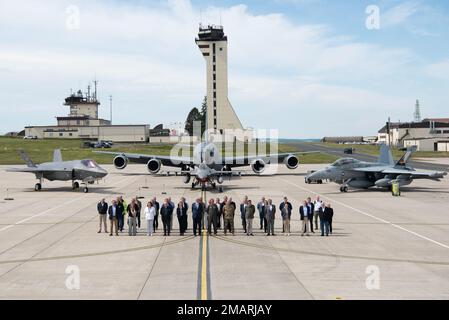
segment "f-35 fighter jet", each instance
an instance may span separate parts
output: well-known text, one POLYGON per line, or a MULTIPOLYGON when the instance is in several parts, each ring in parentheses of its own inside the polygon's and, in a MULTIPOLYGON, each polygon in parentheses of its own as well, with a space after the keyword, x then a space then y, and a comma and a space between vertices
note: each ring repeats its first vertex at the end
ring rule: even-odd
POLYGON ((26 162, 27 166, 26 168, 10 168, 6 171, 15 172, 25 172, 34 173, 39 181, 35 186, 35 191, 41 191, 43 179, 46 179, 50 181, 72 181, 72 187, 74 190, 80 188, 79 180, 86 186, 82 189, 86 194, 89 190, 86 184, 92 184, 96 181, 101 179, 107 175, 107 171, 102 168, 94 161, 89 159, 68 161, 62 161, 62 157, 60 149, 54 150, 53 162, 48 162, 40 164, 35 164, 23 150, 20 150, 20 157, 26 162))

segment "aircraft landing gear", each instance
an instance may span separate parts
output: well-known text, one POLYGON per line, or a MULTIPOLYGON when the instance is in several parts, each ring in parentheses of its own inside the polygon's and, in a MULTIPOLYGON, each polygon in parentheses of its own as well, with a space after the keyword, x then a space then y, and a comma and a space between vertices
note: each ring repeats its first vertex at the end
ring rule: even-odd
POLYGON ((223 193, 223 186, 219 186, 218 188, 218 192, 221 193, 223 193))
POLYGON ((216 183, 212 183, 211 185, 212 189, 216 189, 216 183))
POLYGON ((340 188, 340 192, 346 192, 344 193, 348 192, 348 187, 346 186, 341 186, 340 188))
POLYGON ((83 191, 84 193, 88 193, 89 191, 88 187, 86 187, 88 186, 84 187, 83 191))
POLYGON ((73 190, 78 189, 79 189, 80 186, 78 182, 77 181, 73 181, 75 182, 72 182, 72 188, 73 190))
POLYGON ((191 187, 193 189, 195 189, 195 184, 196 183, 192 182, 191 187))
POLYGON ((35 186, 34 190, 36 191, 40 191, 42 188, 42 187, 41 183, 37 183, 35 186))

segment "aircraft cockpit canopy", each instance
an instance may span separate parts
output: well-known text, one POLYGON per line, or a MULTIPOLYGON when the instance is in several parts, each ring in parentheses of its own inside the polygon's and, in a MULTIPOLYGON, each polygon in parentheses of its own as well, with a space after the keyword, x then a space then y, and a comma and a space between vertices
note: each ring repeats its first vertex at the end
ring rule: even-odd
POLYGON ((97 163, 93 160, 82 160, 81 163, 86 167, 91 168, 95 168, 99 167, 97 163))
POLYGON ((339 167, 348 165, 353 164, 359 162, 358 160, 351 158, 343 158, 334 162, 331 166, 335 167, 339 167))

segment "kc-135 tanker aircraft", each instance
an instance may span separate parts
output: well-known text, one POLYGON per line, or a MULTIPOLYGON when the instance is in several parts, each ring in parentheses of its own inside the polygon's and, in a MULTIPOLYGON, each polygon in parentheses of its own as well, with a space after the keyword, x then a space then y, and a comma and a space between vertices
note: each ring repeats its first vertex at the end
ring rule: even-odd
POLYGON ((329 166, 325 168, 309 174, 305 179, 307 184, 313 181, 328 180, 340 184, 340 192, 347 192, 349 187, 356 189, 367 189, 371 187, 387 188, 391 188, 393 183, 397 183, 401 186, 408 185, 415 179, 429 179, 437 181, 447 175, 447 172, 443 172, 435 171, 431 172, 417 171, 413 168, 407 165, 407 163, 415 149, 410 149, 395 163, 390 149, 387 145, 383 144, 380 149, 380 155, 377 162, 366 162, 357 160, 353 158, 341 158, 329 166))
MULTIPOLYGON (((296 169, 300 163, 297 155, 317 152, 301 152, 285 153, 264 155, 223 157, 215 144, 207 141, 199 143, 194 146, 192 157, 167 156, 127 153, 99 151, 95 153, 109 154, 114 155, 113 164, 117 169, 125 169, 129 162, 145 164, 148 170, 151 174, 159 174, 162 165, 169 167, 176 167, 182 169, 179 171, 173 171, 174 174, 183 176, 183 182, 187 184, 193 179, 191 186, 194 188, 199 185, 204 188, 209 185, 213 188, 216 188, 216 183, 221 185, 226 177, 249 175, 248 171, 241 170, 232 172, 232 168, 236 168, 246 166, 250 166, 252 170, 252 174, 259 175, 263 173, 267 165, 275 163, 284 163, 290 169, 296 169)), ((219 186, 219 191, 223 191, 223 187, 219 186)), ((166 172, 167 176, 172 173, 166 172)))

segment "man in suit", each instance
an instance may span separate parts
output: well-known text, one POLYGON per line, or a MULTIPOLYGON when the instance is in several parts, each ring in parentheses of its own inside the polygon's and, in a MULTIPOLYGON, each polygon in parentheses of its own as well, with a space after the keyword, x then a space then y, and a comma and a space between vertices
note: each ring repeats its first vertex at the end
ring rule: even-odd
MULTIPOLYGON (((172 212, 174 211, 176 207, 174 203, 171 198, 172 197, 168 197, 168 201, 169 205, 171 208, 172 212)), ((173 226, 173 215, 171 216, 170 225, 170 230, 172 230, 173 226)))
POLYGON ((165 199, 160 211, 162 221, 164 230, 164 236, 170 236, 171 226, 172 217, 173 213, 173 209, 170 204, 168 199, 165 199))
POLYGON ((248 200, 248 196, 245 196, 242 203, 240 205, 240 209, 242 224, 243 230, 244 228, 244 233, 247 233, 247 229, 246 216, 245 218, 246 212, 246 208, 248 200))
POLYGON ((193 228, 194 236, 198 235, 197 234, 197 230, 198 230, 198 234, 201 234, 202 223, 204 208, 201 198, 197 198, 195 203, 192 206, 192 210, 193 228))
POLYGON ((136 236, 137 234, 137 222, 138 206, 135 198, 133 198, 131 202, 127 207, 128 216, 129 236, 136 236))
POLYGON ((214 199, 210 199, 207 211, 209 219, 208 220, 208 234, 210 235, 212 231, 212 226, 214 231, 214 235, 216 235, 218 226, 219 210, 219 209, 216 203, 215 205, 214 199))
POLYGON ((313 219, 314 213, 317 208, 315 207, 315 203, 312 202, 310 197, 307 198, 307 203, 309 214, 308 220, 310 224, 310 229, 313 234, 314 232, 313 223, 313 219))
MULTIPOLYGON (((302 233, 301 235, 302 237, 305 233, 308 237, 309 235, 308 227, 309 223, 309 217, 312 221, 313 215, 313 210, 311 210, 310 206, 309 206, 307 201, 303 201, 303 204, 300 206, 299 211, 300 215, 300 219, 302 222, 302 233)), ((311 227, 313 228, 313 224, 311 227)))
POLYGON ((257 208, 259 213, 260 225, 260 230, 264 229, 265 234, 267 231, 267 223, 265 217, 265 206, 266 202, 265 197, 262 197, 261 201, 257 204, 257 208))
POLYGON ((264 207, 264 216, 267 223, 266 230, 267 228, 267 236, 271 236, 270 235, 274 236, 274 226, 275 220, 276 206, 272 203, 272 199, 269 199, 265 206, 264 207))
POLYGON ((281 215, 283 222, 283 232, 285 235, 290 236, 290 221, 292 209, 292 206, 287 197, 284 197, 284 201, 281 203, 279 207, 281 215))
POLYGON ((105 200, 104 197, 97 205, 97 209, 99 216, 99 229, 98 233, 101 233, 102 225, 104 225, 104 232, 107 232, 107 221, 106 215, 108 211, 108 205, 105 200))
POLYGON ((222 206, 223 208, 221 201, 220 203, 220 198, 217 197, 215 201, 215 203, 217 206, 218 210, 217 227, 219 229, 221 229, 221 222, 222 210, 222 206))
POLYGON ((324 210, 328 210, 327 217, 328 215, 329 229, 331 235, 332 233, 332 223, 333 219, 334 211, 330 204, 328 202, 324 210))
POLYGON ((253 233, 253 222, 255 214, 256 209, 251 200, 247 200, 247 204, 245 208, 245 212, 246 226, 247 236, 254 236, 253 233))
POLYGON ((155 210, 155 213, 153 225, 153 230, 157 230, 158 228, 158 220, 160 205, 158 201, 157 203, 156 197, 153 197, 152 202, 154 206, 155 210))
POLYGON ((112 237, 114 228, 115 228, 115 233, 117 237, 118 235, 118 216, 119 212, 117 200, 113 200, 112 205, 109 207, 108 212, 111 227, 110 232, 110 237, 111 235, 112 237))
POLYGON ((137 227, 140 228, 141 226, 141 217, 142 205, 141 200, 140 202, 137 195, 135 198, 135 200, 137 207, 137 227))
POLYGON ((333 209, 330 208, 330 205, 326 205, 325 207, 323 202, 324 209, 321 210, 322 212, 320 216, 321 236, 325 236, 323 235, 329 236, 330 228, 330 222, 332 219, 333 213, 333 209))
POLYGON ((126 209, 125 205, 126 203, 121 195, 117 199, 117 212, 118 228, 121 233, 123 231, 125 214, 126 214, 126 209))
POLYGON ((188 207, 187 203, 183 200, 185 198, 182 198, 180 202, 178 204, 177 211, 177 215, 180 233, 181 236, 183 236, 187 228, 187 215, 188 207))

